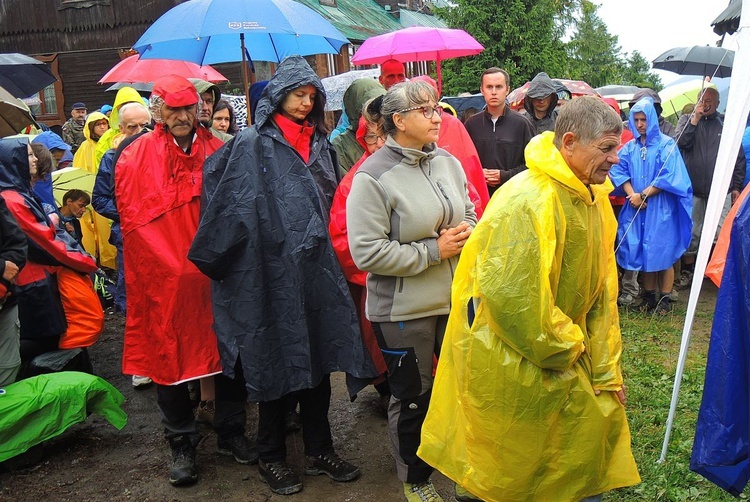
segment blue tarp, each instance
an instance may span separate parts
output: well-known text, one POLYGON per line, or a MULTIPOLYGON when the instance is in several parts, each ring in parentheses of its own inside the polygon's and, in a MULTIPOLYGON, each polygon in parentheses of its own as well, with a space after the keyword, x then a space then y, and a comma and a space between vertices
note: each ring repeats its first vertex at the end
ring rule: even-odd
POLYGON ((749 313, 750 309, 750 207, 746 200, 734 220, 724 273, 718 295, 708 354, 703 397, 697 423, 690 468, 735 496, 739 496, 750 479, 750 339, 749 313))

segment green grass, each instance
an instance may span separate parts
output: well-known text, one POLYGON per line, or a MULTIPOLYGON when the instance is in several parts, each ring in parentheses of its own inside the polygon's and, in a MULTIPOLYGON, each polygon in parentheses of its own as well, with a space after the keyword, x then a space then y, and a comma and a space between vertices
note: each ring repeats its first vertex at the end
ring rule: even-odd
MULTIPOLYGON (((656 463, 660 456, 669 409, 685 314, 684 302, 680 302, 669 317, 658 318, 628 313, 621 310, 621 323, 624 349, 622 363, 628 398, 627 411, 632 437, 632 448, 642 480, 639 485, 611 492, 604 497, 606 501, 729 501, 736 499, 689 469, 690 460, 697 416, 701 401, 712 314, 699 310, 696 316, 669 447, 665 463, 656 463)), ((713 310, 704 304, 703 310, 713 310)))

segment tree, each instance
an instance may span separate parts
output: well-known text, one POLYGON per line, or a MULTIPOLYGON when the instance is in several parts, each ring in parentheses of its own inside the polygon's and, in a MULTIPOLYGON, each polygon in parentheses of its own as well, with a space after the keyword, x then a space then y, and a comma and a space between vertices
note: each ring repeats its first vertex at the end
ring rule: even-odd
POLYGON ((597 14, 598 6, 588 0, 581 0, 580 16, 572 38, 567 44, 570 58, 570 78, 577 80, 584 80, 593 87, 598 87, 617 82, 620 78, 621 69, 620 50, 618 43, 618 37, 609 33, 606 25, 597 14))
POLYGON ((651 67, 649 63, 639 51, 635 51, 630 55, 625 54, 625 59, 622 64, 621 71, 621 79, 619 83, 626 85, 632 85, 640 87, 646 87, 654 89, 658 92, 662 87, 661 78, 657 75, 651 72, 651 67))
POLYGON ((552 75, 562 75, 567 65, 567 57, 565 45, 561 40, 579 0, 505 0, 501 2, 494 0, 457 0, 457 6, 437 10, 438 15, 444 19, 451 27, 464 29, 477 39, 486 49, 476 57, 448 60, 443 63, 443 89, 446 94, 454 94, 464 91, 477 91, 480 85, 479 77, 486 68, 496 66, 504 68, 511 75, 511 88, 522 84, 542 70, 552 75))

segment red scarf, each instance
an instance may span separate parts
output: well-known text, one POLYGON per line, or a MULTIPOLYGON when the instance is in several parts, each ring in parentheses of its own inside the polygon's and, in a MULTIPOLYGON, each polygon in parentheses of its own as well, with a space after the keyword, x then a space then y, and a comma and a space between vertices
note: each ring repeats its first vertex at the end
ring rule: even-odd
POLYGON ((279 113, 273 113, 272 118, 281 131, 283 136, 302 158, 306 164, 309 160, 310 154, 310 144, 315 128, 311 123, 307 122, 300 124, 283 116, 279 113))

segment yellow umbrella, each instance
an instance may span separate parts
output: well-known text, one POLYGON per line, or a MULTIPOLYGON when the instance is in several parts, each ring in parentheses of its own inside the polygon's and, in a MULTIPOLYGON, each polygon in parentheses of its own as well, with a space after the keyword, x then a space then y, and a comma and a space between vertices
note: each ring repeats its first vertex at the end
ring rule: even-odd
POLYGON ((719 90, 714 84, 705 82, 699 79, 673 85, 665 88, 658 93, 662 101, 662 115, 665 119, 669 119, 674 116, 676 120, 682 113, 683 106, 696 103, 698 94, 703 88, 710 87, 719 90))
POLYGON ((95 180, 95 175, 82 168, 72 167, 68 167, 55 171, 51 174, 53 186, 53 195, 58 206, 62 206, 64 194, 73 189, 80 189, 91 195, 95 180))

